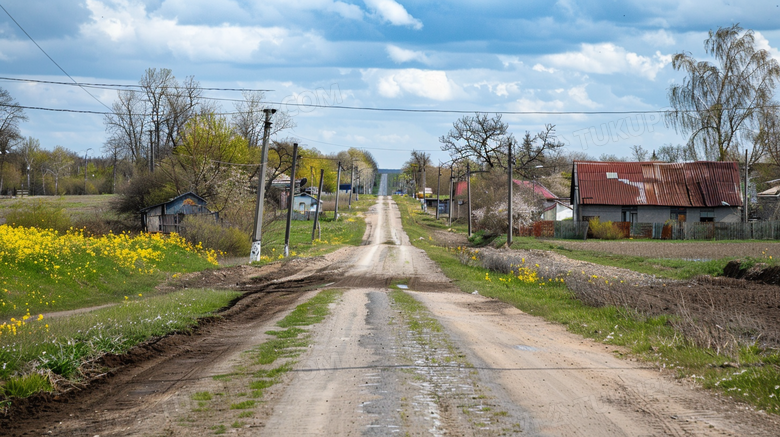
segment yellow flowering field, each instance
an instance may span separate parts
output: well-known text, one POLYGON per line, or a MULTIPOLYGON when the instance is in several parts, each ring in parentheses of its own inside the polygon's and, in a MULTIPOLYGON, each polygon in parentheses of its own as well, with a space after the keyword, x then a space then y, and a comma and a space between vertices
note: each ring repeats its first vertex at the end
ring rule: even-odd
MULTIPOLYGON (((22 316, 103 303, 150 288, 165 275, 198 270, 217 265, 216 253, 191 244, 178 235, 142 234, 135 236, 124 234, 93 237, 73 228, 64 235, 48 230, 0 225, 0 321, 10 326, 9 316, 22 316)), ((0 335, 11 328, 0 329, 0 335)))

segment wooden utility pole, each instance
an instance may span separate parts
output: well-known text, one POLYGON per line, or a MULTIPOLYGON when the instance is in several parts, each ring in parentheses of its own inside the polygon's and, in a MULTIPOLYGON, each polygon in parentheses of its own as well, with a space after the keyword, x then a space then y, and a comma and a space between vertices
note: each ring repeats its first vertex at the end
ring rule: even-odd
POLYGON ((150 173, 154 171, 154 146, 153 131, 149 129, 149 148, 148 161, 149 169, 150 173))
POLYGON ((250 262, 259 261, 261 254, 261 247, 262 229, 264 208, 265 186, 265 180, 268 157, 268 139, 272 124, 270 120, 272 115, 276 112, 276 109, 263 109, 265 116, 263 139, 260 168, 258 177, 257 200, 256 212, 254 226, 254 232, 250 257, 250 262))
POLYGON ((439 218, 440 195, 440 191, 441 169, 441 163, 440 161, 438 169, 437 188, 437 202, 435 216, 436 220, 440 219, 439 218))
POLYGON ((289 245, 291 230, 291 224, 293 212, 295 189, 295 179, 298 149, 298 143, 294 143, 293 147, 292 166, 290 178, 290 186, 289 190, 287 218, 286 222, 284 246, 284 257, 289 257, 289 245))
POLYGON ((315 211, 315 217, 312 231, 311 240, 314 241, 315 237, 315 233, 317 229, 319 221, 320 206, 321 202, 322 193, 324 178, 324 169, 321 169, 319 182, 317 196, 317 203, 315 211))
POLYGON ((749 182, 748 173, 748 150, 746 147, 745 152, 745 168, 744 173, 745 171, 744 182, 745 186, 744 191, 744 200, 743 204, 744 212, 744 222, 747 223, 749 219, 748 214, 748 207, 749 203, 748 194, 748 180, 749 182))
POLYGON ((507 206, 508 214, 508 222, 507 243, 507 247, 511 247, 513 240, 513 207, 512 203, 513 199, 513 168, 512 145, 512 141, 509 141, 508 148, 508 208, 507 206))
POLYGON ((338 220, 338 208, 339 204, 340 186, 341 171, 342 169, 341 165, 341 161, 338 161, 337 180, 336 189, 335 210, 334 217, 334 221, 338 220))
POLYGON ((448 226, 451 227, 452 225, 453 203, 455 186, 454 184, 454 164, 451 164, 450 187, 450 194, 448 202, 449 202, 448 217, 448 226))
POLYGON ((470 162, 467 162, 466 178, 467 180, 467 200, 468 204, 467 208, 468 216, 467 218, 468 222, 468 237, 472 237, 472 215, 471 192, 471 187, 470 176, 471 178, 470 162))
POLYGON ((348 204, 348 208, 351 209, 352 193, 353 195, 354 189, 354 160, 352 163, 350 179, 350 190, 348 204))
POLYGON ((422 171, 421 169, 422 189, 423 205, 422 209, 427 212, 426 186, 426 182, 425 164, 425 160, 423 160, 422 171))

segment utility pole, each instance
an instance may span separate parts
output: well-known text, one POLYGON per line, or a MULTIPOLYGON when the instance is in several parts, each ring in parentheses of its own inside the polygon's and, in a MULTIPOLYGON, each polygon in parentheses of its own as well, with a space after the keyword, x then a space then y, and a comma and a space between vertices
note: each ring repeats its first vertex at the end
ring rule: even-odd
POLYGON ((421 172, 422 186, 423 206, 422 209, 427 212, 426 191, 426 186, 425 161, 423 161, 422 170, 421 172))
POLYGON ((441 169, 441 163, 440 161, 438 169, 437 188, 437 203, 435 215, 436 220, 438 221, 439 217, 440 195, 440 191, 441 169))
POLYGON ((471 192, 471 184, 470 179, 471 177, 470 162, 467 162, 466 179, 467 177, 467 197, 468 205, 467 209, 468 215, 467 219, 468 221, 468 237, 472 237, 472 215, 471 192))
MULTIPOLYGON (((88 152, 93 149, 89 148, 85 151, 85 168, 84 189, 84 193, 86 196, 87 192, 87 184, 88 164, 88 152)), ((29 176, 29 171, 28 173, 28 178, 29 176)), ((28 180, 28 184, 29 186, 29 182, 28 180)))
POLYGON ((451 164, 450 187, 450 194, 448 202, 449 202, 448 217, 448 226, 451 227, 452 225, 453 203, 455 185, 454 184, 454 163, 451 164))
POLYGON ((261 248, 262 230, 264 206, 265 188, 265 180, 268 157, 268 139, 272 124, 270 120, 272 115, 276 112, 276 109, 269 109, 263 109, 265 117, 260 169, 258 177, 257 199, 257 203, 254 227, 254 232, 250 257, 250 262, 259 261, 261 254, 261 248))
POLYGON ((312 231, 312 243, 315 238, 315 233, 317 229, 319 222, 320 207, 321 201, 324 177, 324 169, 321 169, 319 182, 317 196, 317 203, 315 211, 315 216, 314 223, 312 231))
POLYGON ((745 152, 745 171, 744 183, 745 185, 744 194, 745 192, 743 205, 744 211, 744 222, 748 224, 748 206, 749 202, 748 195, 748 185, 749 181, 748 174, 748 150, 746 147, 745 152))
POLYGON ((149 154, 148 158, 149 168, 151 174, 154 170, 154 145, 153 130, 149 129, 149 154))
POLYGON ((285 232, 284 249, 284 257, 289 257, 289 244, 291 229, 295 189, 295 179, 298 149, 298 143, 294 143, 293 148, 292 165, 290 179, 290 184, 288 202, 288 207, 285 232))
POLYGON ((340 187, 341 169, 342 171, 341 162, 342 161, 338 161, 337 179, 336 194, 335 206, 334 221, 338 220, 338 207, 339 203, 340 187))
POLYGON ((352 195, 354 191, 354 160, 352 163, 350 179, 350 190, 348 204, 348 208, 351 209, 351 205, 352 195))
POLYGON ((509 141, 508 148, 508 221, 507 246, 510 249, 513 242, 513 207, 512 203, 513 199, 513 166, 512 145, 512 141, 509 141))

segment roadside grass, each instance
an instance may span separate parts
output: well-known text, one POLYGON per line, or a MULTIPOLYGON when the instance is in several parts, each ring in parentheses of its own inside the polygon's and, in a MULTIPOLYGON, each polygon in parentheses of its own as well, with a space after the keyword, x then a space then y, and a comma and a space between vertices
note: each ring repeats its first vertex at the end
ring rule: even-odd
MULTIPOLYGON (((244 410, 235 417, 238 424, 238 419, 252 417, 253 413, 251 410, 260 404, 265 390, 281 382, 283 375, 292 370, 296 358, 312 344, 312 334, 305 327, 320 323, 329 313, 329 306, 341 296, 342 290, 329 289, 322 291, 307 301, 297 306, 293 311, 278 322, 277 326, 284 329, 272 330, 265 332, 273 337, 254 348, 244 353, 245 359, 243 363, 234 367, 233 372, 223 375, 216 375, 212 379, 224 382, 226 391, 235 393, 225 398, 247 396, 251 399, 230 403, 229 410, 244 410), (282 364, 274 365, 278 360, 283 360, 282 364)), ((193 412, 210 411, 199 404, 193 412)), ((215 400, 221 405, 231 401, 224 399, 215 400)))
MULTIPOLYGON (((361 244, 366 227, 364 215, 372 205, 376 204, 376 196, 368 195, 361 195, 360 200, 352 202, 352 209, 347 209, 346 205, 340 205, 339 220, 335 221, 333 217, 333 211, 326 211, 320 219, 320 230, 316 231, 314 242, 311 238, 314 220, 295 220, 291 221, 290 244, 290 257, 310 257, 324 255, 345 246, 356 246, 361 244)), ((265 264, 284 258, 285 214, 276 219, 264 228, 261 261, 254 264, 265 264)))
POLYGON ((0 218, 5 218, 6 214, 13 209, 31 202, 40 202, 46 205, 64 209, 74 222, 93 218, 97 214, 107 218, 117 218, 111 211, 110 204, 118 195, 102 194, 104 195, 78 195, 56 196, 39 196, 23 197, 7 199, 0 199, 0 218))
POLYGON ((62 234, 47 230, 0 225, 0 338, 13 333, 8 319, 45 313, 122 302, 125 296, 134 296, 140 293, 149 295, 156 292, 154 287, 166 278, 183 273, 213 268, 217 265, 215 253, 192 245, 177 235, 167 236, 144 234, 133 237, 126 234, 91 237, 75 230, 62 234))
MULTIPOLYGON (((722 275, 723 269, 728 262, 737 257, 731 257, 707 261, 695 261, 679 259, 657 258, 638 256, 629 256, 593 251, 570 249, 563 246, 555 240, 544 240, 531 237, 513 237, 512 249, 553 251, 572 259, 610 266, 624 268, 669 279, 688 279, 701 275, 722 275)), ((432 229, 441 229, 439 225, 432 226, 431 221, 436 221, 428 215, 419 210, 418 203, 408 197, 394 196, 396 202, 401 210, 405 228, 411 241, 416 242, 422 237, 427 240, 432 229), (406 224, 416 224, 420 229, 415 231, 406 224)), ((506 235, 491 237, 486 236, 482 233, 476 231, 469 242, 476 247, 490 246, 501 247, 506 244, 506 235)), ((462 233, 466 232, 466 225, 459 225, 455 230, 462 233)), ((666 244, 667 241, 651 240, 647 244, 666 244)))
POLYGON ((226 306, 233 299, 238 296, 238 292, 201 289, 189 289, 158 296, 143 298, 139 296, 118 305, 68 317, 56 318, 32 322, 23 326, 16 336, 0 336, 0 383, 6 397, 23 397, 41 391, 49 391, 66 382, 62 379, 77 382, 85 377, 85 364, 107 353, 120 354, 141 342, 177 331, 186 331, 196 324, 198 319, 226 306), (29 385, 36 382, 36 378, 42 378, 47 382, 34 390, 18 391, 10 388, 20 385, 29 385), (51 377, 40 375, 51 371, 51 377))
MULTIPOLYGON (((537 240, 532 237, 522 237, 513 241, 512 249, 533 249, 553 251, 572 259, 603 265, 628 269, 639 272, 671 279, 689 279, 701 275, 719 276, 723 274, 723 270, 727 263, 737 257, 729 257, 704 261, 696 261, 680 259, 621 255, 604 252, 568 249, 552 241, 548 242, 537 240)), ((647 244, 667 244, 666 240, 662 241, 652 240, 647 244)), ((506 237, 502 235, 501 239, 505 243, 506 237)))
MULTIPOLYGON (((751 345, 740 346, 737 360, 711 349, 699 347, 673 328, 671 316, 649 317, 628 309, 611 306, 591 307, 580 302, 566 286, 555 278, 541 278, 537 281, 518 281, 514 275, 499 274, 478 266, 461 264, 456 250, 435 245, 426 238, 415 238, 427 234, 427 229, 414 220, 414 212, 408 207, 401 207, 403 225, 413 244, 425 251, 464 292, 478 291, 482 295, 499 299, 515 306, 525 312, 563 325, 570 331, 603 344, 628 348, 630 356, 654 363, 660 367, 674 371, 677 378, 686 379, 706 388, 716 389, 738 400, 746 402, 771 413, 780 414, 780 352, 751 345)), ((612 351, 620 356, 625 355, 619 348, 612 351)))

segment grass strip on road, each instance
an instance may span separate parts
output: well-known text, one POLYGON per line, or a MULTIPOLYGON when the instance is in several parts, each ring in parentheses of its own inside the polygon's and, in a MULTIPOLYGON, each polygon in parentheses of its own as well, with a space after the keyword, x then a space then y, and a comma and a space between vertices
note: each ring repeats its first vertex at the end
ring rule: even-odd
MULTIPOLYGON (((270 330, 265 333, 274 337, 245 353, 246 359, 230 373, 216 376, 212 379, 223 383, 223 389, 219 393, 199 392, 191 397, 198 402, 191 413, 207 413, 203 416, 195 418, 190 416, 186 422, 208 422, 207 428, 217 421, 249 418, 253 416, 252 410, 259 406, 265 390, 281 382, 282 376, 293 369, 295 359, 312 344, 312 333, 304 327, 320 323, 330 313, 329 306, 341 296, 342 290, 329 289, 321 291, 315 296, 298 306, 289 314, 278 322, 277 326, 287 329, 270 330), (228 410, 245 410, 234 417, 228 410), (280 364, 274 365, 280 360, 284 361, 280 364), (250 399, 240 400, 242 396, 250 399)), ((216 427, 224 427, 224 424, 217 424, 216 427)))
MULTIPOLYGON (((672 316, 648 317, 626 308, 607 306, 597 308, 588 306, 579 301, 563 283, 541 278, 534 281, 519 280, 513 275, 501 275, 481 267, 461 264, 456 250, 435 245, 428 237, 430 231, 417 220, 416 202, 397 198, 404 228, 415 246, 425 251, 464 292, 478 290, 480 294, 507 302, 526 312, 566 326, 568 330, 607 345, 627 347, 631 356, 654 363, 675 373, 677 378, 690 380, 703 387, 716 389, 738 400, 747 402, 768 412, 780 414, 780 352, 751 345, 740 346, 737 357, 723 355, 714 350, 698 347, 673 328, 670 323, 672 316)), ((616 348, 615 353, 622 356, 623 352, 616 348)))

